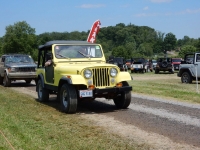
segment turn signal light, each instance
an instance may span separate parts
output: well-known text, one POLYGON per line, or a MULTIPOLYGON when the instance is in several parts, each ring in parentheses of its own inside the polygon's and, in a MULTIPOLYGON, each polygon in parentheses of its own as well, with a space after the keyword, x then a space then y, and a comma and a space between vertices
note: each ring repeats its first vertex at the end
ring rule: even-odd
POLYGON ((89 85, 88 89, 93 90, 95 89, 95 86, 93 85, 89 85))
POLYGON ((118 86, 118 88, 123 86, 124 85, 120 82, 121 83, 117 83, 116 86, 117 88, 118 86))

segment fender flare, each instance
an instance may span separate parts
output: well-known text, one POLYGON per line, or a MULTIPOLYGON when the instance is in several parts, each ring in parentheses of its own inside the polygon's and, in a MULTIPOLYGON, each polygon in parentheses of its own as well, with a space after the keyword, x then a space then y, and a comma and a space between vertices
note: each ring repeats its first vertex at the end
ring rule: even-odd
POLYGON ((182 69, 178 72, 180 72, 180 75, 181 77, 183 73, 187 71, 193 78, 194 76, 193 71, 192 73, 190 68, 180 68, 182 69))
POLYGON ((67 82, 68 84, 72 84, 72 80, 71 79, 64 76, 64 77, 61 78, 59 82, 59 87, 63 82, 67 82))

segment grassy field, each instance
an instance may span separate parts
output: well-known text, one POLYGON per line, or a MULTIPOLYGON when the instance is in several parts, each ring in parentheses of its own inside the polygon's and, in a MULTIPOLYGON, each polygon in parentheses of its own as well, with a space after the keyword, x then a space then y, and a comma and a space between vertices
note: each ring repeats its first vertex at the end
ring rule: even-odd
POLYGON ((107 131, 103 128, 94 124, 93 122, 84 119, 80 117, 80 114, 65 114, 60 112, 56 109, 48 105, 37 102, 29 96, 24 94, 20 94, 15 91, 12 91, 11 89, 0 86, 0 150, 39 150, 103 150, 120 150, 128 149, 126 150, 139 149, 147 149, 148 146, 144 145, 138 145, 135 143, 131 143, 125 139, 123 139, 116 134, 112 134, 107 131))
MULTIPOLYGON (((176 72, 173 74, 169 74, 167 71, 166 73, 162 72, 160 74, 156 74, 153 72, 150 72, 142 74, 140 73, 131 73, 133 79, 134 80, 128 83, 133 86, 133 92, 136 93, 154 96, 162 97, 170 99, 174 99, 182 101, 188 101, 194 103, 200 103, 200 93, 198 93, 197 88, 196 82, 194 80, 192 84, 185 84, 181 83, 181 78, 179 77, 177 77, 177 73, 176 72)), ((200 86, 199 83, 198 86, 200 86)))

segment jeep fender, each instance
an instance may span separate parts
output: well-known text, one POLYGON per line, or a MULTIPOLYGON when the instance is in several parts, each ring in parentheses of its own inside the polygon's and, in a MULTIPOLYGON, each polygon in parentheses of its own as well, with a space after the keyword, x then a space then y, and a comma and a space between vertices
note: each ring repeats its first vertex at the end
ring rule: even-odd
POLYGON ((69 84, 83 84, 87 85, 86 80, 83 76, 79 75, 70 75, 69 77, 65 76, 64 76, 60 79, 59 86, 60 84, 60 83, 64 81, 68 83, 69 84))
POLYGON ((181 68, 179 72, 179 76, 181 77, 184 72, 188 72, 193 78, 195 76, 191 70, 190 68, 181 68))
POLYGON ((117 74, 116 82, 118 83, 119 82, 132 80, 132 79, 131 75, 127 72, 119 72, 118 76, 117 74))

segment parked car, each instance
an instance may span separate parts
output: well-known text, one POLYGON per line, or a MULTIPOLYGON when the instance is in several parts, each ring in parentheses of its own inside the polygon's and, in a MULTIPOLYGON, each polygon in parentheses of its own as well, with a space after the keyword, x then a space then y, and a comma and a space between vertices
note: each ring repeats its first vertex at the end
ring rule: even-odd
POLYGON ((116 57, 112 56, 108 58, 110 59, 106 62, 117 65, 120 69, 120 71, 127 71, 128 69, 128 68, 123 57, 116 57))
POLYGON ((132 58, 133 61, 131 65, 131 73, 135 73, 133 72, 137 73, 138 72, 142 73, 147 72, 147 68, 148 70, 147 66, 146 61, 144 58, 132 58))
POLYGON ((200 81, 200 52, 195 52, 197 53, 189 53, 185 54, 184 59, 184 61, 181 61, 181 63, 179 67, 179 72, 177 74, 178 77, 181 77, 181 82, 184 83, 192 83, 192 81, 196 81, 194 80, 200 81))
POLYGON ((172 63, 174 67, 174 70, 179 70, 179 65, 181 64, 182 58, 172 58, 172 63))
POLYGON ((30 55, 22 54, 5 54, 0 57, 0 84, 2 84, 6 87, 8 87, 10 86, 12 81, 19 80, 25 80, 25 82, 29 84, 31 81, 36 79, 36 68, 37 66, 34 61, 30 55))
POLYGON ((155 74, 157 74, 161 71, 168 71, 168 72, 173 74, 174 72, 174 68, 172 62, 172 58, 168 58, 164 57, 165 58, 158 58, 157 63, 155 70, 155 74))

